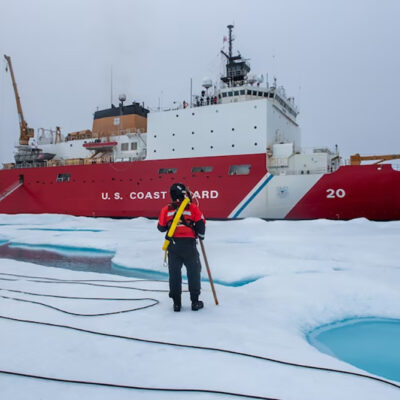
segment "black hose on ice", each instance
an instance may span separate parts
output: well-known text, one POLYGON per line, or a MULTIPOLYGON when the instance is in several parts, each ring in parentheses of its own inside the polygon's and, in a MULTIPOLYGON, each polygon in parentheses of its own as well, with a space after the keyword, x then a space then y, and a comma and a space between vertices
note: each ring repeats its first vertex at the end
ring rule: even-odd
MULTIPOLYGON (((393 387, 400 388, 400 385, 381 378, 376 377, 365 374, 329 368, 313 366, 285 361, 232 350, 211 347, 191 345, 153 340, 112 334, 84 329, 72 326, 31 320, 19 319, 0 315, 1 319, 24 323, 34 324, 67 329, 90 334, 126 340, 192 349, 211 351, 231 354, 276 363, 283 365, 348 375, 376 381, 393 387)), ((201 389, 185 389, 146 387, 124 385, 120 385, 109 383, 83 381, 55 378, 22 373, 18 372, 0 370, 0 373, 30 378, 80 384, 103 386, 128 389, 146 390, 176 392, 191 392, 221 394, 246 398, 270 400, 279 400, 266 397, 230 392, 201 389)), ((120 313, 125 312, 131 312, 154 306, 159 303, 158 300, 149 298, 143 299, 123 299, 68 297, 26 292, 7 289, 0 289, 12 292, 21 293, 39 296, 74 299, 111 300, 126 300, 130 301, 147 300, 154 301, 149 305, 115 312, 99 314, 82 314, 72 313, 52 306, 47 304, 33 301, 5 296, 0 296, 3 298, 27 302, 52 308, 59 311, 78 316, 100 316, 120 313)), ((112 282, 116 283, 121 282, 127 283, 132 282, 140 282, 145 280, 125 280, 121 281, 105 280, 66 280, 11 274, 0 273, 0 275, 18 278, 28 278, 29 281, 52 283, 82 284, 86 285, 127 289, 145 291, 153 291, 153 290, 133 287, 108 285, 95 283, 93 282, 112 282)), ((160 292, 166 292, 166 290, 154 290, 160 292)), ((5 280, 15 280, 8 278, 2 278, 5 280)))

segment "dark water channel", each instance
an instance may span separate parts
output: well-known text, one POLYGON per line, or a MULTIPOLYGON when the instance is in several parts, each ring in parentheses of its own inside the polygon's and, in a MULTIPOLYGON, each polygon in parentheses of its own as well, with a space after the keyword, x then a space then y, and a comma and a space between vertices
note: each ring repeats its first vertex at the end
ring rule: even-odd
POLYGON ((64 250, 67 248, 60 247, 58 252, 56 247, 54 251, 39 248, 42 246, 33 246, 32 248, 26 245, 18 246, 8 243, 0 244, 0 258, 9 259, 37 264, 41 266, 61 268, 70 270, 92 272, 117 275, 127 277, 142 279, 149 279, 166 280, 168 277, 167 272, 163 273, 161 272, 127 268, 120 267, 112 263, 113 252, 88 249, 72 249, 64 250))
MULTIPOLYGON (((65 253, 35 248, 23 247, 17 247, 7 243, 7 244, 0 245, 0 258, 5 258, 37 264, 43 266, 60 268, 78 271, 84 271, 113 274, 118 273, 114 270, 112 270, 112 263, 111 261, 114 254, 110 252, 102 254, 102 253, 84 255, 69 254, 65 253)), ((130 276, 126 273, 120 273, 120 275, 130 276)))
MULTIPOLYGON (((70 270, 92 272, 116 275, 140 279, 168 280, 168 271, 165 267, 165 272, 155 271, 137 268, 129 268, 118 265, 112 262, 115 253, 110 251, 106 251, 87 248, 74 248, 65 246, 43 245, 29 245, 21 243, 13 243, 5 242, 0 240, 0 258, 9 259, 32 263, 42 266, 61 268, 70 270)), ((261 276, 252 276, 238 281, 228 282, 214 279, 214 282, 221 285, 235 287, 243 286, 262 278, 261 276)), ((202 277, 202 281, 208 281, 205 270, 203 267, 202 277)), ((186 280, 186 271, 183 267, 183 279, 186 280)))

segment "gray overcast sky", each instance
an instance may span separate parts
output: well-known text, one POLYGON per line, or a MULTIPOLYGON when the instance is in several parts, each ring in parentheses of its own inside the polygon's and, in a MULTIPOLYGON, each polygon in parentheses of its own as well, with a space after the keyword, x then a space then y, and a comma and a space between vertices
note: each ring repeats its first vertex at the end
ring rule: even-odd
MULTIPOLYGON (((110 71, 112 65, 114 80, 114 104, 119 93, 126 93, 129 101, 139 101, 154 109, 161 103, 167 107, 174 101, 189 100, 191 77, 194 90, 200 89, 202 79, 206 76, 216 79, 220 70, 222 40, 227 33, 226 24, 235 23, 234 49, 250 60, 252 72, 277 77, 278 83, 284 85, 289 96, 295 96, 299 108, 303 147, 338 146, 344 156, 358 152, 366 154, 400 153, 399 111, 400 77, 400 0, 394 0, 165 0, 0 0, 0 53, 11 55, 26 120, 32 128, 62 126, 62 133, 91 128, 93 113, 97 108, 107 108, 110 103, 110 71)), ((19 135, 17 112, 9 74, 5 72, 5 61, 2 56, 0 76, 0 162, 12 162, 13 150, 19 135)))

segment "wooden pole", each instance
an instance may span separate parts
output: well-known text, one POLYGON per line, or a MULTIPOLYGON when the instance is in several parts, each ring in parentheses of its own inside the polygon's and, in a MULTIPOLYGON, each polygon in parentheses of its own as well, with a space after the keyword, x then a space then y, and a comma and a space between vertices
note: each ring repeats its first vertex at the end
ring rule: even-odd
POLYGON ((211 273, 208 262, 204 246, 203 242, 200 238, 200 244, 204 259, 206 266, 207 271, 211 287, 215 302, 216 305, 220 304, 218 302, 218 301, 214 285, 211 273))

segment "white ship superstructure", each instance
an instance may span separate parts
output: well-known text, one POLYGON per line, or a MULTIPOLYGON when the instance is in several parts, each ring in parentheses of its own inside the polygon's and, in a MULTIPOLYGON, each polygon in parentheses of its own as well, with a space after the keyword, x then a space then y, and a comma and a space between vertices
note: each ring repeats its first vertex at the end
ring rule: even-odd
MULTIPOLYGON (((222 76, 220 87, 214 86, 208 78, 204 80, 201 94, 193 97, 190 104, 185 102, 180 108, 150 112, 147 117, 147 132, 123 129, 123 122, 119 115, 114 116, 115 133, 110 132, 105 136, 94 130, 89 132, 88 137, 81 139, 70 135, 57 141, 56 135, 46 136, 42 134, 35 142, 46 152, 55 154, 54 160, 64 162, 69 159, 78 160, 87 160, 86 163, 168 159, 267 153, 268 159, 268 170, 277 175, 294 174, 320 174, 336 170, 341 162, 338 153, 325 149, 317 149, 307 153, 301 152, 301 131, 297 120, 298 110, 293 97, 287 97, 283 86, 277 86, 276 79, 270 87, 268 81, 264 87, 256 76, 250 73, 250 66, 240 55, 232 56, 232 24, 229 28, 229 53, 222 52, 227 59, 226 75, 222 76), (90 145, 93 140, 111 145, 103 152, 90 145)), ((120 106, 122 116, 124 110, 123 101, 120 106)))

